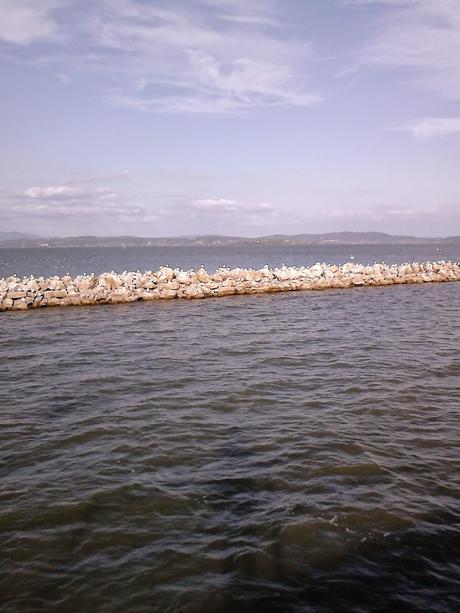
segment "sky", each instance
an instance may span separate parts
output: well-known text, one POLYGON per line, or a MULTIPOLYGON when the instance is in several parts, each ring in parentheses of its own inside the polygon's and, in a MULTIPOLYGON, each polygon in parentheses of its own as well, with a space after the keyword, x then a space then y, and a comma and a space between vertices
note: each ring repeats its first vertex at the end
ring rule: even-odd
POLYGON ((0 231, 18 231, 43 235, 114 235, 165 236, 215 234, 251 236, 342 231, 375 231, 423 236, 460 235, 460 0, 97 0, 0 0, 0 231))

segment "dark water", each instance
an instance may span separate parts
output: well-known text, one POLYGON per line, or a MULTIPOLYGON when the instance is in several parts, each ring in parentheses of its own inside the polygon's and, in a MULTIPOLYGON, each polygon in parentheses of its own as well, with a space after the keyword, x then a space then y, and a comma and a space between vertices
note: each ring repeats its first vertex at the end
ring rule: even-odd
MULTIPOLYGON (((343 611, 456 611, 460 606, 460 283, 231 297, 198 301, 55 309, 0 314, 0 608, 2 612, 35 611, 343 611)), ((110 268, 130 268, 123 252, 110 268)), ((366 260, 390 259, 391 252, 382 257, 367 248, 366 260)), ((406 253, 402 260, 430 258, 406 253)), ((46 267, 34 257, 29 266, 46 267)), ((87 254, 74 267, 85 265, 87 254)))

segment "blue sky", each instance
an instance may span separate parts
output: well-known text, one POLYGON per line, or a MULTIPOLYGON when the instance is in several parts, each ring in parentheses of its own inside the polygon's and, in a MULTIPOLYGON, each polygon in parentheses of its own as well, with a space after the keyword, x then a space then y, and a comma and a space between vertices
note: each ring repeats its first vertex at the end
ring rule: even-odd
POLYGON ((0 230, 28 231, 46 235, 104 234, 169 235, 216 233, 250 235, 350 230, 433 235, 460 235, 460 2, 456 0, 83 0, 0 0, 0 119, 0 230))

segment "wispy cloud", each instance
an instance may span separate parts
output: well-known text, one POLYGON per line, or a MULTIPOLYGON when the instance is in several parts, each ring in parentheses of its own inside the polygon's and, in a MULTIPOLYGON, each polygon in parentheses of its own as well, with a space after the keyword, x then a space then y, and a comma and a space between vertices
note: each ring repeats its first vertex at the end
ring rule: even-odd
POLYGON ((365 231, 381 231, 396 234, 406 234, 431 236, 451 234, 457 234, 455 229, 460 221, 460 204, 435 202, 424 204, 415 201, 402 205, 396 199, 393 203, 391 200, 377 204, 352 203, 346 206, 331 206, 315 216, 305 217, 298 222, 306 227, 319 223, 320 227, 338 230, 351 229, 365 231))
POLYGON ((389 8, 375 17, 374 27, 370 28, 372 34, 370 40, 356 53, 354 61, 343 69, 342 75, 368 68, 411 69, 411 78, 428 87, 438 94, 447 98, 460 100, 460 13, 458 0, 387 0, 383 1, 373 0, 348 0, 347 4, 357 7, 367 6, 370 11, 373 6, 385 5, 389 8))
POLYGON ((250 15, 238 15, 224 14, 220 15, 220 19, 247 25, 260 25, 265 26, 276 27, 277 23, 275 19, 266 16, 250 15))
MULTIPOLYGON (((26 45, 35 41, 55 38, 58 34, 65 43, 62 48, 62 56, 52 51, 57 77, 63 84, 76 83, 81 79, 91 83, 115 105, 155 113, 235 114, 262 108, 285 107, 309 107, 322 101, 319 93, 306 88, 306 79, 314 53, 311 41, 286 36, 287 28, 281 38, 274 27, 283 25, 279 9, 273 2, 201 0, 191 3, 182 1, 146 3, 139 0, 106 0, 82 6, 75 0, 67 0, 61 22, 53 16, 59 0, 32 1, 0 0, 0 15, 8 19, 0 24, 0 38, 26 45)), ((46 49, 34 61, 44 61, 46 49)))
POLYGON ((409 5, 414 3, 419 0, 342 0, 342 4, 357 7, 362 6, 362 7, 375 5, 392 6, 399 8, 405 5, 409 5))
POLYGON ((420 140, 424 140, 442 137, 453 136, 460 136, 460 117, 450 117, 446 118, 442 117, 436 118, 425 118, 412 123, 394 128, 392 130, 412 133, 414 137, 420 140))
POLYGON ((205 213, 218 214, 218 215, 225 214, 241 213, 245 214, 258 215, 264 217, 271 217, 276 214, 274 206, 270 203, 266 202, 240 202, 234 199, 220 198, 206 198, 192 201, 191 209, 205 213))
POLYGON ((85 218, 89 220, 96 217, 122 221, 146 221, 157 220, 158 216, 143 205, 129 202, 125 195, 110 187, 97 186, 75 181, 57 185, 33 186, 21 191, 4 191, 0 193, 0 219, 4 220, 27 221, 31 219, 61 219, 68 220, 85 218))
POLYGON ((145 111, 165 113, 184 113, 223 114, 243 112, 258 108, 278 106, 294 106, 307 107, 318 103, 321 97, 315 92, 306 91, 302 76, 312 56, 311 43, 294 40, 283 40, 268 32, 265 25, 276 22, 274 16, 260 10, 248 14, 247 9, 252 3, 213 3, 212 9, 203 10, 203 2, 196 2, 193 9, 178 3, 172 7, 142 5, 134 0, 124 0, 116 3, 109 1, 109 13, 95 16, 90 34, 100 47, 118 53, 117 64, 109 68, 122 86, 110 94, 114 103, 145 111))
POLYGON ((159 232, 156 228, 175 227, 179 219, 182 227, 228 232, 228 227, 262 227, 278 219, 278 212, 270 202, 246 200, 223 197, 193 198, 188 194, 160 193, 137 197, 121 183, 131 176, 126 172, 76 178, 52 184, 32 185, 21 190, 0 190, 0 224, 18 228, 29 228, 36 223, 38 227, 66 227, 71 234, 74 223, 81 226, 82 219, 89 226, 110 228, 116 232, 118 227, 126 231, 144 231, 147 226, 151 233, 159 232))
POLYGON ((274 206, 268 202, 239 201, 234 199, 226 198, 205 198, 192 201, 191 204, 184 203, 184 213, 194 219, 200 218, 207 226, 214 227, 221 231, 227 231, 228 224, 242 228, 259 228, 270 227, 278 218, 278 212, 274 206))
POLYGON ((36 0, 0 0, 0 41, 16 45, 27 45, 39 41, 54 39, 57 35, 58 29, 57 23, 52 13, 62 4, 59 0, 41 0, 37 2, 36 0))
POLYGON ((133 173, 129 170, 122 170, 120 171, 104 174, 88 176, 88 175, 76 178, 71 178, 64 181, 65 185, 82 185, 89 184, 123 182, 131 180, 133 177, 133 173))

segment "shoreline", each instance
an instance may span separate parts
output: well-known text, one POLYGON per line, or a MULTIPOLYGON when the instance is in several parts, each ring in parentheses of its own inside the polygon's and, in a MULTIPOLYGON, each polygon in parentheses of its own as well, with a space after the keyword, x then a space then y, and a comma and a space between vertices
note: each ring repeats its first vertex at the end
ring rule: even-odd
POLYGON ((202 267, 197 270, 184 271, 177 268, 162 267, 156 271, 94 274, 43 278, 12 276, 0 279, 0 311, 21 311, 52 306, 83 306, 101 304, 116 304, 150 300, 197 299, 232 295, 314 290, 424 283, 460 281, 460 262, 442 261, 393 265, 380 264, 364 265, 350 262, 340 265, 315 264, 309 267, 282 267, 270 269, 267 265, 261 269, 243 268, 219 268, 213 273, 209 273, 202 267))

